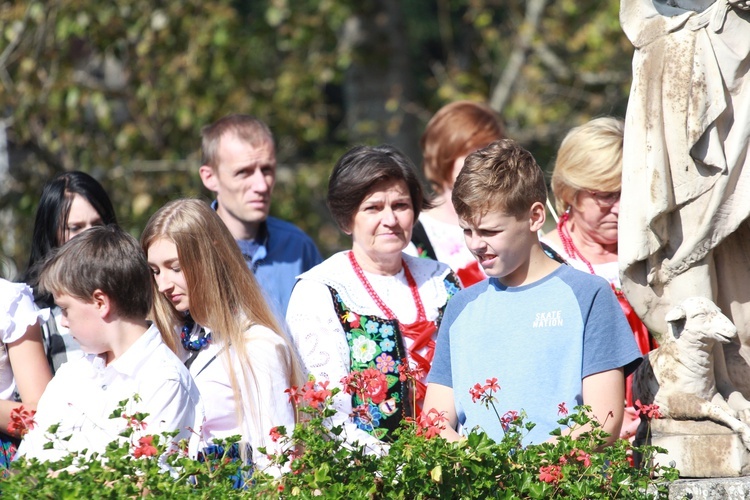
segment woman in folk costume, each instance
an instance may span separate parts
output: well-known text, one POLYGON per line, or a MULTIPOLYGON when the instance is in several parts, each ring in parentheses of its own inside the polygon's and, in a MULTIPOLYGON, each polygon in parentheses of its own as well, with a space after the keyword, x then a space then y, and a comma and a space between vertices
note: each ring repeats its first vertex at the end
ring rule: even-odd
POLYGON ((380 373, 385 381, 384 390, 363 401, 357 396, 341 392, 334 399, 335 414, 332 425, 343 425, 345 440, 369 447, 369 451, 377 452, 382 440, 388 440, 403 418, 416 416, 425 392, 424 379, 430 369, 438 327, 446 302, 459 290, 459 282, 448 266, 434 260, 417 258, 403 253, 411 238, 411 233, 420 211, 429 206, 412 163, 395 148, 385 145, 376 147, 358 146, 347 152, 337 163, 330 177, 327 199, 329 208, 340 229, 352 237, 352 249, 338 253, 301 276, 293 291, 287 313, 287 321, 305 367, 320 382, 328 380, 332 387, 342 387, 342 379, 353 372, 380 373), (401 376, 406 370, 410 377, 401 376))

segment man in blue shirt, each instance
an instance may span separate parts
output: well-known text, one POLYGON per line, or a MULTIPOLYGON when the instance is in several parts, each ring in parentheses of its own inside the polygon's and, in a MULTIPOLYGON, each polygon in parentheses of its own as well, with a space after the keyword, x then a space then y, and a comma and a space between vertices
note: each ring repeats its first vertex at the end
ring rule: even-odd
POLYGON ((248 264, 279 317, 284 317, 291 292, 297 276, 321 262, 322 258, 310 237, 292 224, 269 216, 272 191, 275 183, 276 169, 275 144, 270 130, 263 122, 249 115, 232 114, 220 119, 202 129, 202 165, 199 171, 204 186, 217 195, 212 205, 236 240, 248 264))

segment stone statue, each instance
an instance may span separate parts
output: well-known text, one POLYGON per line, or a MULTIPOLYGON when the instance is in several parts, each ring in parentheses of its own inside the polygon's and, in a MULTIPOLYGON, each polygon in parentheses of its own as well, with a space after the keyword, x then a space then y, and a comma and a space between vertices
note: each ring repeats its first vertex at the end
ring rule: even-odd
POLYGON ((619 256, 623 287, 627 298, 656 338, 663 343, 667 330, 665 315, 686 297, 701 296, 713 300, 738 328, 738 339, 715 351, 717 385, 727 395, 736 387, 746 396, 750 396, 750 219, 750 74, 750 2, 733 0, 622 0, 620 16, 624 31, 636 48, 633 63, 633 79, 625 126, 622 193, 619 220, 619 256))
POLYGON ((635 373, 633 385, 633 396, 644 405, 657 404, 662 417, 650 422, 642 421, 636 436, 636 443, 647 441, 667 451, 654 458, 661 463, 674 463, 682 477, 730 477, 750 474, 750 427, 748 423, 750 403, 735 390, 723 395, 719 384, 715 353, 722 352, 715 347, 731 342, 737 335, 736 328, 714 303, 704 297, 693 297, 685 300, 666 314, 669 331, 663 337, 661 346, 648 354, 635 373))
POLYGON ((658 404, 662 417, 678 420, 711 420, 730 428, 739 435, 745 447, 750 451, 750 427, 747 423, 750 405, 746 400, 737 399, 730 404, 717 388, 713 352, 715 344, 726 344, 736 337, 737 329, 713 302, 703 297, 693 297, 685 300, 666 315, 670 331, 663 338, 660 347, 648 354, 635 373, 633 385, 633 397, 645 404, 658 404))

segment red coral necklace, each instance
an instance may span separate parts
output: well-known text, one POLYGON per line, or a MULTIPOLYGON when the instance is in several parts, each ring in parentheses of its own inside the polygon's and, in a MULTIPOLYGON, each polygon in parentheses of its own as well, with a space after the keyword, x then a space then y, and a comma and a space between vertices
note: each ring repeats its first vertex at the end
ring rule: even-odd
POLYGON ((575 245, 567 227, 567 222, 569 218, 569 214, 566 210, 559 219, 557 226, 559 236, 566 254, 578 259, 584 263, 588 268, 591 274, 595 274, 593 267, 589 260, 585 258, 575 245))
MULTIPOLYGON (((407 325, 400 322, 393 312, 384 302, 376 292, 367 278, 351 250, 348 254, 350 262, 355 273, 371 297, 381 310, 387 319, 397 321, 402 335, 413 340, 413 344, 408 350, 411 359, 415 361, 424 376, 428 373, 434 356, 435 342, 433 335, 437 329, 435 322, 427 320, 425 311, 416 282, 405 261, 401 259, 404 273, 417 309, 418 314, 415 322, 407 325), (427 348, 424 356, 417 353, 423 346, 427 348)), ((426 387, 421 380, 416 380, 417 393, 415 398, 420 404, 424 397, 426 387)))

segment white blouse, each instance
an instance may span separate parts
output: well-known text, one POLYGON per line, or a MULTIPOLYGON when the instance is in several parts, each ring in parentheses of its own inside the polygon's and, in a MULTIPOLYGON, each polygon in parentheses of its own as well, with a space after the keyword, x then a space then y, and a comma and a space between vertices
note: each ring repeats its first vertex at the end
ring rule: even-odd
MULTIPOLYGON (((599 264, 591 264, 595 274, 606 279, 617 289, 621 289, 621 283, 619 273, 619 268, 618 261, 616 261, 599 264)), ((587 273, 591 272, 586 263, 578 258, 567 253, 561 248, 542 237, 539 241, 544 243, 566 260, 568 264, 577 269, 587 273)))
POLYGON ((38 310, 34 303, 31 289, 23 283, 13 283, 0 278, 0 340, 2 344, 0 348, 0 400, 11 400, 16 387, 6 345, 17 341, 25 335, 28 327, 47 320, 49 316, 49 309, 38 310))
POLYGON ((276 426, 286 426, 287 433, 291 435, 295 425, 294 410, 284 391, 288 388, 293 355, 280 337, 266 327, 254 324, 246 334, 246 342, 244 346, 248 353, 254 379, 248 380, 251 385, 249 394, 241 382, 243 376, 234 346, 229 349, 235 376, 240 384, 241 396, 245 418, 243 422, 238 422, 234 394, 230 380, 226 354, 220 345, 212 343, 199 352, 189 369, 199 390, 205 409, 206 419, 201 430, 206 445, 215 439, 222 439, 239 434, 243 442, 251 445, 253 449, 253 462, 260 471, 268 462, 266 455, 259 452, 259 447, 265 447, 268 454, 281 452, 280 443, 273 443, 270 438, 270 430, 276 426))

